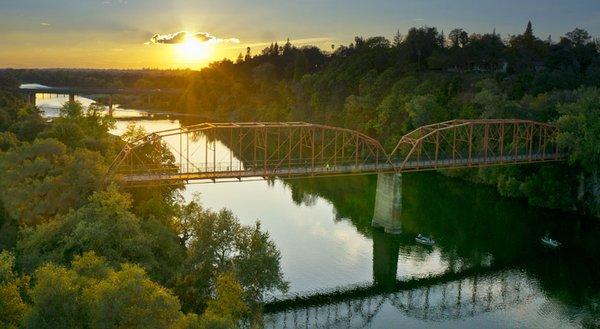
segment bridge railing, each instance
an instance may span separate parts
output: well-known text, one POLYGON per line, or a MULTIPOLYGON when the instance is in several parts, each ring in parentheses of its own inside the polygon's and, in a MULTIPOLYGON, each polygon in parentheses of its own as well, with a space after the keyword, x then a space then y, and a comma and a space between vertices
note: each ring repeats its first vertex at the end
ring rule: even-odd
POLYGON ((371 171, 382 170, 394 170, 393 166, 386 163, 361 163, 357 165, 352 158, 341 159, 337 164, 331 164, 326 161, 320 161, 308 162, 307 160, 297 159, 287 162, 283 165, 277 161, 270 161, 264 162, 260 161, 250 162, 235 161, 205 162, 195 162, 171 163, 167 165, 161 164, 154 164, 124 165, 120 166, 117 173, 125 175, 130 175, 143 173, 152 174, 190 174, 222 172, 256 172, 279 173, 283 174, 288 173, 301 172, 305 173, 318 172, 345 172, 371 170, 371 171))
POLYGON ((298 122, 242 123, 207 123, 155 132, 126 145, 110 167, 110 172, 123 174, 138 179, 146 173, 148 180, 189 179, 176 175, 193 174, 200 178, 212 173, 211 178, 217 177, 217 173, 224 173, 223 177, 232 177, 232 173, 261 176, 309 175, 332 173, 396 172, 469 167, 560 160, 565 156, 556 143, 558 132, 556 127, 549 124, 517 119, 495 120, 454 120, 421 127, 402 137, 393 152, 388 155, 378 141, 361 133, 346 129, 298 122), (196 154, 202 154, 203 158, 199 159, 196 154), (221 162, 222 157, 230 159, 221 162))

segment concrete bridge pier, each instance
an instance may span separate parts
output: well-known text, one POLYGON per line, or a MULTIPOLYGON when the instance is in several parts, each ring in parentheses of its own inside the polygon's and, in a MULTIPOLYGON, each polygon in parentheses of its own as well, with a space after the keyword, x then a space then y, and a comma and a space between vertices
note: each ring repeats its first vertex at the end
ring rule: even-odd
POLYGON ((28 93, 27 96, 27 104, 31 106, 36 106, 36 93, 28 93))
POLYGON ((114 111, 113 110, 113 98, 111 93, 109 96, 108 94, 108 105, 109 115, 112 116, 114 111))
POLYGON ((400 216, 402 208, 402 178, 401 174, 391 173, 378 173, 375 207, 372 222, 373 227, 383 228, 386 233, 395 234, 400 234, 402 231, 400 216))
POLYGON ((71 103, 75 102, 75 94, 69 94, 69 103, 71 103))

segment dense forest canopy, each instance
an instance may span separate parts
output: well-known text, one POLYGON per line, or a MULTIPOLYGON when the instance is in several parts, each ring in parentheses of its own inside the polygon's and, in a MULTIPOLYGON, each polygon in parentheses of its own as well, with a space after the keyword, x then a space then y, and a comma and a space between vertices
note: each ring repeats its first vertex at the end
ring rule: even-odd
MULTIPOLYGON (((178 88, 183 90, 179 96, 122 97, 119 103, 146 108, 163 107, 173 111, 195 114, 214 121, 310 121, 356 129, 381 140, 386 148, 392 148, 403 134, 416 127, 455 118, 524 118, 557 124, 561 131, 558 142, 569 154, 569 162, 444 172, 478 182, 494 185, 503 196, 526 198, 532 205, 569 210, 600 216, 600 43, 583 30, 575 29, 557 40, 537 38, 530 22, 522 34, 503 38, 497 33, 477 34, 455 29, 446 34, 432 27, 411 28, 405 35, 398 32, 391 41, 383 37, 358 37, 350 44, 325 51, 316 47, 272 44, 258 53, 249 48, 234 61, 225 59, 200 70, 0 70, 0 229, 0 279, 0 326, 11 328, 86 328, 109 327, 117 322, 126 327, 153 328, 195 328, 232 327, 244 320, 260 321, 260 306, 266 293, 288 289, 280 269, 280 253, 259 224, 244 226, 227 210, 215 212, 204 209, 198 201, 181 202, 180 186, 123 190, 117 182, 104 179, 108 165, 127 140, 145 133, 132 127, 121 139, 110 134, 112 118, 99 116, 96 105, 84 110, 79 104, 65 104, 60 117, 48 123, 37 108, 27 105, 23 96, 10 91, 21 83, 39 83, 54 86, 145 88, 178 88), (141 313, 147 322, 134 321, 141 313)), ((153 161, 172 163, 167 151, 152 149, 143 154, 153 161)))

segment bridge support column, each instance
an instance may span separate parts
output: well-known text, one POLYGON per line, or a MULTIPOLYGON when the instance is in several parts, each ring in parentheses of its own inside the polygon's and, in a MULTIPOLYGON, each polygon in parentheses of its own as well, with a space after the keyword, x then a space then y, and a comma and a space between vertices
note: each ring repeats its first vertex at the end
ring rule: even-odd
POLYGON ((400 216, 402 208, 402 178, 401 174, 391 173, 378 173, 375 207, 372 222, 372 226, 375 227, 383 228, 386 233, 395 234, 400 234, 402 231, 400 216))
POLYGON ((30 93, 28 94, 27 95, 27 101, 28 105, 32 106, 36 106, 36 93, 30 93))
POLYGON ((113 100, 112 95, 108 95, 108 105, 109 115, 112 116, 113 114, 113 100))
POLYGON ((71 103, 75 102, 75 94, 69 94, 69 102, 71 103))

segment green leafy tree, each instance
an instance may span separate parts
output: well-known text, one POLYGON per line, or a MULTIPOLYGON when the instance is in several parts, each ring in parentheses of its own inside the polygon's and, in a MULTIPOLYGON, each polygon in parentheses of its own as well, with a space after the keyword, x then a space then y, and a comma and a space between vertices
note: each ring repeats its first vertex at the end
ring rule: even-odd
POLYGON ((10 329, 15 329, 20 327, 22 321, 27 308, 27 306, 21 296, 21 289, 25 287, 27 283, 27 278, 19 278, 14 271, 15 257, 10 253, 6 251, 0 252, 0 327, 10 329))
POLYGON ((11 149, 12 148, 17 147, 20 143, 15 134, 14 134, 10 132, 0 132, 0 153, 5 152, 11 149))
POLYGON ((25 322, 27 328, 168 328, 175 325, 183 318, 178 299, 168 290, 149 279, 145 271, 137 265, 125 264, 121 265, 119 270, 112 269, 104 259, 92 253, 87 253, 75 258, 70 269, 52 264, 46 264, 37 269, 35 275, 35 284, 30 291, 32 305, 25 322))
POLYGON ((87 251, 93 251, 102 256, 113 266, 129 262, 139 264, 149 271, 154 278, 164 281, 169 279, 182 260, 183 250, 174 232, 164 225, 160 230, 157 223, 152 230, 130 211, 131 200, 126 194, 122 194, 113 186, 107 190, 94 193, 87 204, 57 220, 24 230, 22 236, 17 245, 19 252, 21 266, 29 272, 47 261, 62 264, 68 264, 77 255, 87 251))
POLYGON ((448 37, 449 37, 451 43, 451 47, 456 48, 461 47, 461 48, 466 46, 469 40, 468 33, 466 32, 462 29, 454 29, 449 33, 448 37))
POLYGON ((178 299, 169 291, 149 279, 141 267, 134 265, 124 264, 119 271, 109 271, 107 276, 96 284, 86 287, 82 295, 88 308, 90 328, 114 328, 118 327, 127 328, 167 328, 178 321, 182 315, 178 299))
POLYGON ((114 156, 121 144, 117 138, 109 133, 110 129, 114 127, 115 119, 110 116, 105 116, 101 114, 101 109, 97 104, 92 104, 85 110, 80 102, 66 102, 60 110, 60 117, 54 119, 50 125, 39 136, 43 138, 55 138, 71 148, 85 148, 91 150, 97 151, 106 156, 114 156))
POLYGON ((10 216, 23 224, 30 225, 48 220, 58 214, 63 214, 84 204, 90 194, 104 184, 106 168, 100 155, 90 151, 79 149, 71 153, 67 152, 65 145, 53 139, 44 139, 20 145, 11 149, 0 157, 0 169, 3 174, 0 178, 0 187, 3 193, 1 198, 10 216))
POLYGON ((600 89, 596 87, 591 87, 587 88, 580 88, 574 94, 575 100, 571 103, 566 103, 559 106, 558 110, 561 115, 556 122, 560 130, 558 141, 563 148, 568 152, 571 163, 576 163, 580 164, 590 172, 597 172, 600 168, 600 89))
POLYGON ((39 108, 32 106, 27 106, 19 109, 13 122, 9 127, 8 130, 13 133, 22 141, 33 141, 46 126, 46 121, 42 118, 39 108))
POLYGON ((202 322, 204 326, 209 328, 215 326, 224 326, 228 328, 235 328, 247 314, 249 309, 242 297, 244 293, 243 288, 233 273, 222 273, 217 277, 215 285, 215 293, 216 297, 208 302, 207 307, 202 316, 202 322))
POLYGON ((261 302, 263 293, 279 289, 285 291, 287 287, 280 268, 280 253, 269 239, 268 234, 261 232, 259 224, 253 228, 242 226, 231 212, 225 209, 218 212, 188 206, 186 218, 187 223, 183 235, 190 238, 185 243, 188 247, 188 255, 183 269, 177 280, 178 292, 185 305, 194 309, 203 309, 214 291, 219 273, 234 272, 244 290, 245 300, 250 303, 261 302))
POLYGON ((405 109, 409 116, 412 122, 414 127, 418 127, 433 123, 445 121, 448 117, 447 113, 443 107, 439 105, 434 96, 430 95, 421 95, 414 98, 405 105, 405 109))
POLYGON ((32 301, 32 307, 25 320, 25 328, 32 328, 49 329, 58 328, 82 328, 86 327, 87 317, 85 306, 80 298, 80 289, 78 285, 78 279, 75 273, 64 268, 53 264, 48 264, 37 269, 34 274, 35 284, 29 293, 32 301))

